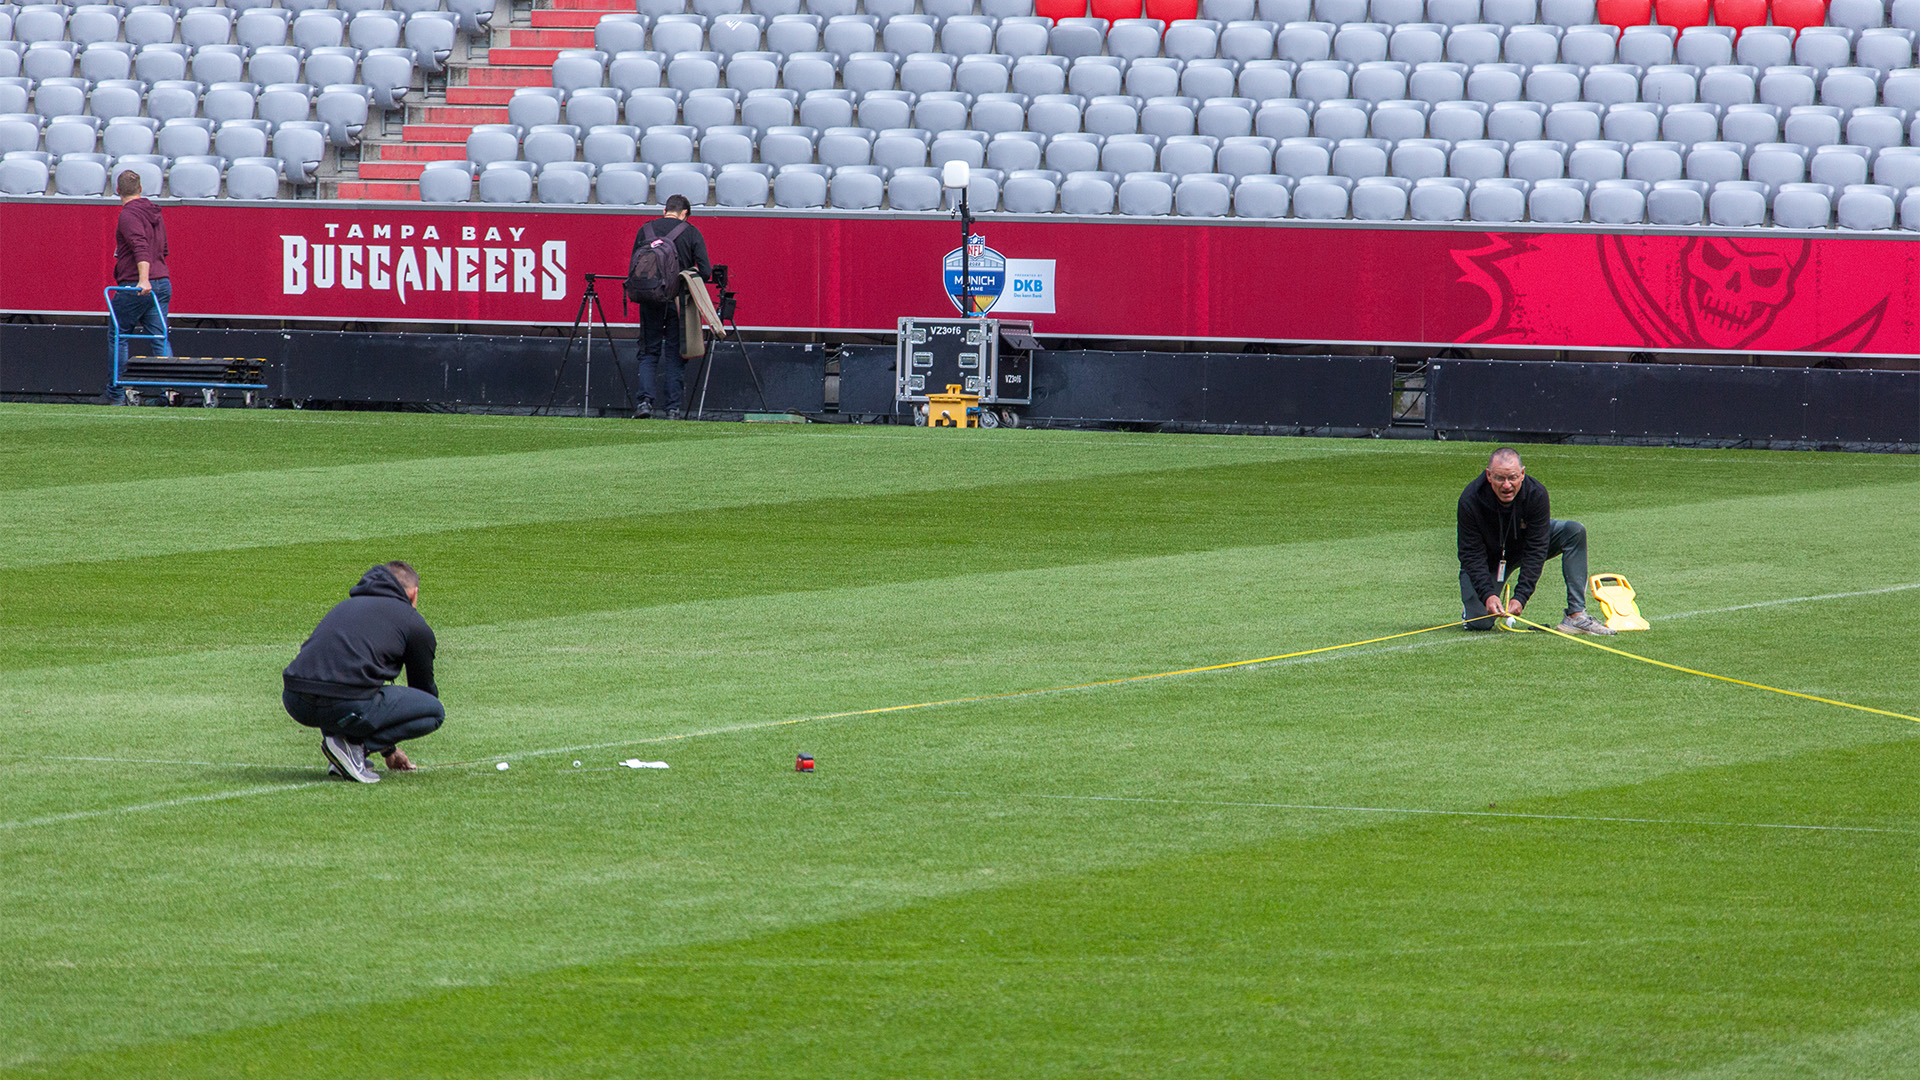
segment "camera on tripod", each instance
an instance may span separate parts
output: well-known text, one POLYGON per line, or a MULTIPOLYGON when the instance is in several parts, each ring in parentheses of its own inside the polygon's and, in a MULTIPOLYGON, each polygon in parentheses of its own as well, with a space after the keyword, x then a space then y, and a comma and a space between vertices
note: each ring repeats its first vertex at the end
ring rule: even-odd
POLYGON ((722 321, 729 324, 733 323, 737 305, 737 294, 729 286, 729 268, 725 265, 713 265, 711 282, 720 295, 716 309, 722 321))

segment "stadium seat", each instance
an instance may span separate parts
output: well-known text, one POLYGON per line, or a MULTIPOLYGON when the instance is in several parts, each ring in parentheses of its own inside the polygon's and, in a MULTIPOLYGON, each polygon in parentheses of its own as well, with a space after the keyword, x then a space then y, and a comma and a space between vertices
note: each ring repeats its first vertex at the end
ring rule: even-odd
POLYGON ((570 161, 553 161, 539 168, 537 176, 537 201, 542 204, 561 205, 576 205, 589 203, 592 190, 592 166, 584 162, 570 161))
POLYGON ((1533 183, 1527 195, 1527 217, 1534 222, 1560 224, 1578 224, 1586 219, 1587 184, 1583 181, 1571 179, 1545 179, 1533 183))
POLYGON ((1598 224, 1626 225, 1643 223, 1646 219, 1646 206, 1648 187, 1644 182, 1621 179, 1597 180, 1589 194, 1588 211, 1590 220, 1598 224))
POLYGON ((278 199, 281 174, 279 160, 269 157, 246 157, 229 162, 226 174, 227 196, 232 199, 260 201, 278 199))
POLYGON ((1413 182, 1404 178, 1387 176, 1367 176, 1357 180, 1350 195, 1350 213, 1355 219, 1374 221, 1402 221, 1407 217, 1409 197, 1413 182))
POLYGON ((189 155, 174 160, 169 167, 167 177, 168 190, 173 197, 188 199, 210 199, 219 197, 224 163, 221 159, 202 155, 189 155))
MULTIPOLYGON (((20 150, 0 155, 0 194, 22 196, 46 194, 51 179, 52 163, 51 156, 42 151, 20 150)), ((152 191, 159 190, 156 184, 152 191)))
POLYGON ((369 116, 372 93, 362 84, 326 86, 315 101, 315 117, 327 125, 329 141, 337 146, 347 146, 356 144, 369 116))
POLYGON ((1813 183, 1790 183, 1780 186, 1773 198, 1773 215, 1775 224, 1779 227, 1801 229, 1824 229, 1831 224, 1833 191, 1828 185, 1813 183))
POLYGON ((1838 225, 1842 228, 1861 230, 1883 230, 1895 228, 1897 201, 1901 194, 1897 189, 1878 185, 1862 184, 1850 186, 1841 191, 1835 205, 1838 225))
POLYGON ((1291 210, 1291 190, 1289 182, 1284 178, 1270 175, 1245 177, 1234 189, 1233 208, 1235 216, 1260 219, 1274 219, 1284 217, 1291 210))
POLYGON ((1708 186, 1702 182, 1680 179, 1654 181, 1647 197, 1647 215, 1650 222, 1657 225, 1676 226, 1699 226, 1705 221, 1708 186))
MULTIPOLYGON (((1800 30, 1822 26, 1828 22, 1829 8, 1828 0, 1770 0, 1769 11, 1772 23, 1777 26, 1800 30)), ((1878 17, 1884 22, 1884 11, 1878 17)))
POLYGON ((1511 223, 1525 221, 1529 185, 1527 181, 1500 177, 1489 177, 1474 181, 1468 197, 1468 218, 1476 222, 1511 223))
POLYGON ((648 202, 652 179, 651 165, 636 163, 611 163, 601 167, 595 178, 595 199, 603 205, 641 205, 648 202))
POLYGON ((686 197, 693 206, 704 206, 710 201, 712 185, 715 170, 709 164, 698 162, 675 162, 662 165, 654 179, 656 197, 662 201, 676 194, 686 197))
POLYGON ((1116 193, 1117 213, 1130 216, 1166 216, 1173 211, 1173 185, 1163 173, 1137 172, 1124 175, 1116 193))
POLYGON ((1297 179, 1292 191, 1292 210, 1296 218, 1314 220, 1334 220, 1348 217, 1354 181, 1348 177, 1325 176, 1308 176, 1297 179))
POLYGON ((1429 177, 1416 180, 1409 196, 1409 214, 1413 220, 1435 222, 1462 221, 1466 219, 1469 181, 1451 177, 1429 177))
POLYGON ((1765 223, 1768 206, 1768 189, 1766 183, 1733 180, 1715 183, 1708 197, 1708 219, 1710 224, 1722 227, 1755 227, 1765 223))
POLYGON ((927 211, 940 209, 943 201, 944 191, 937 170, 909 168, 895 171, 886 181, 888 205, 891 209, 905 211, 927 211))
POLYGON ((772 188, 775 205, 783 208, 798 209, 820 208, 825 205, 828 193, 829 169, 823 165, 792 164, 782 167, 774 177, 772 188))
POLYGON ((98 197, 107 192, 107 170, 110 159, 106 155, 97 153, 76 153, 61 156, 55 164, 53 171, 55 194, 70 197, 98 197))
POLYGON ((490 203, 526 203, 532 200, 534 181, 534 168, 530 163, 519 161, 496 161, 485 166, 478 175, 478 192, 480 201, 490 203))
MULTIPOLYGON (((242 156, 271 156, 279 161, 282 178, 296 186, 317 184, 319 171, 326 151, 326 125, 317 121, 292 121, 281 125, 271 133, 271 155, 230 155, 230 159, 242 156)), ((224 124, 220 134, 225 136, 226 128, 224 124)), ((231 194, 231 176, 228 188, 231 194)))

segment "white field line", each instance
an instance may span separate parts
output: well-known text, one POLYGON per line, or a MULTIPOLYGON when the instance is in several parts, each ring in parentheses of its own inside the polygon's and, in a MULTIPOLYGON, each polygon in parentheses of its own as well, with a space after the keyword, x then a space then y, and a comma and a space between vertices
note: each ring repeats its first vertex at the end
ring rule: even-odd
POLYGON ((218 801, 298 790, 320 785, 326 781, 311 781, 299 783, 257 787, 185 797, 133 805, 72 812, 4 822, 0 822, 0 832, 109 816, 163 809, 190 804, 218 801))
MULTIPOLYGON (((422 771, 489 765, 506 760, 655 744, 795 725, 830 718, 850 718, 847 713, 835 713, 778 720, 758 721, 643 738, 512 752, 459 762, 420 766, 422 771)), ((29 826, 121 813, 136 812, 195 802, 290 790, 313 785, 305 784, 248 789, 225 795, 200 796, 176 801, 79 812, 73 814, 11 822, 0 822, 0 831, 29 826)), ((1724 613, 1762 607, 1860 597, 1920 589, 1920 583, 1909 583, 1876 589, 1797 597, 1664 615, 1661 619, 1677 619, 1724 613)), ((1296 658, 1259 665, 1249 665, 1247 669, 1261 669, 1405 651, 1467 642, 1476 639, 1465 635, 1350 652, 1296 658)), ((1136 685, 1132 683, 1111 683, 1100 686, 1033 690, 987 699, 957 700, 951 704, 976 703, 980 700, 1001 700, 1136 685)), ((122 764, 176 764, 202 766, 224 764, 207 762, 157 762, 148 760, 95 757, 70 757, 53 759, 122 764)), ((1391 813, 1457 813, 1448 811, 1397 811, 1378 809, 1369 812, 1391 813)), ((229 767, 275 767, 298 768, 298 764, 276 766, 230 763, 229 767)), ((1366 808, 1298 807, 1304 809, 1342 809, 1358 811, 1366 808)), ((1482 816, 1512 816, 1551 817, 1546 815, 1502 815, 1482 812, 1482 816)), ((1764 826, 1784 828, 1796 826, 1764 826)))
POLYGON ((1920 831, 1878 827, 1783 823, 1766 823, 1549 814, 1512 812, 1379 807, 1137 797, 997 792, 936 791, 935 794, 1005 800, 1022 799, 1129 803, 1392 815, 1500 818, 1531 820, 1757 829, 1920 835, 1920 831))
POLYGON ((0 757, 44 761, 132 764, 203 766, 225 768, 286 768, 291 766, 281 764, 201 761, 176 759, 132 759, 96 756, 73 756, 30 754, 14 752, 0 752, 0 757))

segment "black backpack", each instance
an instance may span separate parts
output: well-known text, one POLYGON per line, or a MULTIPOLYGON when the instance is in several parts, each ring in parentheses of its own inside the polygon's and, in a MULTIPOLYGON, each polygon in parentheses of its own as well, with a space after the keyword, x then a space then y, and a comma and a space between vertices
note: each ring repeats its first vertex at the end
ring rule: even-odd
POLYGON ((680 275, 683 269, 675 241, 688 226, 687 222, 678 222, 663 236, 649 237, 650 227, 644 227, 636 237, 623 290, 630 301, 664 304, 677 295, 683 283, 680 275))

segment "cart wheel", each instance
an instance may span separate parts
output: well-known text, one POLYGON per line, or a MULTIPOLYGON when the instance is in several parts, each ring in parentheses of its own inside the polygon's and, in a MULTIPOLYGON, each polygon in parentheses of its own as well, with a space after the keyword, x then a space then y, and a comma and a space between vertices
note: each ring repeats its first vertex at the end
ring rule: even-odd
POLYGON ((982 408, 979 417, 980 426, 989 429, 1001 427, 1000 414, 994 410, 982 408))
POLYGON ((138 390, 130 387, 122 389, 124 403, 128 406, 138 406, 140 403, 140 394, 138 390))
POLYGON ((914 417, 914 425, 918 427, 923 427, 927 425, 928 421, 928 407, 925 405, 920 405, 915 407, 913 415, 914 417))
POLYGON ((1013 409, 1005 409, 1000 411, 999 418, 1001 425, 1008 428, 1017 428, 1019 425, 1019 416, 1013 409))

